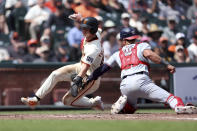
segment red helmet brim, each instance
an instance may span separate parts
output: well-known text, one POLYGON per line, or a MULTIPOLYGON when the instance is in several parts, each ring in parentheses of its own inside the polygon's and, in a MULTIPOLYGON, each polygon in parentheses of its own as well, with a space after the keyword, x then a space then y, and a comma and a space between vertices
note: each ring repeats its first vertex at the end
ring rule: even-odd
POLYGON ((130 36, 132 37, 123 38, 126 40, 131 40, 136 39, 140 37, 139 35, 134 35, 136 36, 130 36))

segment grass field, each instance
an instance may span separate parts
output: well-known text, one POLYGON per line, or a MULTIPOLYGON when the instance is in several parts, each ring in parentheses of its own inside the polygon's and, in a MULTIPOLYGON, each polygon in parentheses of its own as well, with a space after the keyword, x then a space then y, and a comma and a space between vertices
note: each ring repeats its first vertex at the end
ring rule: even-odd
MULTIPOLYGON (((147 120, 149 119, 143 120, 136 119, 132 120, 116 120, 118 119, 110 120, 95 119, 93 120, 86 119, 74 120, 68 120, 64 119, 62 120, 55 118, 57 119, 41 119, 33 118, 31 119, 23 117, 17 118, 18 117, 11 119, 13 118, 0 117, 0 131, 147 131, 196 131, 197 129, 197 121, 185 120, 147 120)), ((0 112, 0 116, 6 116, 10 115, 14 116, 14 115, 18 116, 18 115, 22 116, 29 115, 38 115, 36 116, 43 115, 67 115, 71 114, 75 116, 75 115, 86 114, 102 114, 107 114, 110 112, 108 111, 102 112, 98 111, 88 110, 89 111, 83 110, 81 111, 30 111, 4 112, 0 112)), ((166 114, 171 114, 174 116, 176 116, 173 111, 169 110, 140 110, 133 116, 139 116, 139 117, 144 114, 156 114, 156 115, 161 113, 165 115, 166 114)), ((131 116, 129 115, 125 115, 125 117, 131 116)), ((116 116, 117 119, 120 116, 116 116)), ((121 117, 123 117, 122 114, 121 117)))
POLYGON ((197 129, 197 123, 195 122, 187 122, 183 121, 179 122, 175 121, 127 121, 123 120, 119 121, 115 120, 114 121, 106 120, 93 120, 95 121, 89 120, 0 120, 0 130, 3 131, 147 131, 196 131, 197 129))

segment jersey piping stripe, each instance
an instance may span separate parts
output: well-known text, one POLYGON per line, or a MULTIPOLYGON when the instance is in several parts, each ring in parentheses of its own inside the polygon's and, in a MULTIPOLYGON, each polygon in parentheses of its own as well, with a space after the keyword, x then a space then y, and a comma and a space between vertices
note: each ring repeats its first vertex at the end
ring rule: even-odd
POLYGON ((91 65, 87 63, 86 63, 81 60, 81 62, 89 66, 91 65))
MULTIPOLYGON (((77 100, 83 95, 90 89, 92 88, 95 82, 94 80, 92 84, 89 88, 88 88, 81 94, 75 99, 74 99, 72 103, 71 101, 71 106, 76 106, 72 104, 77 100)), ((84 106, 79 106, 82 107, 84 106)))
POLYGON ((88 41, 86 39, 87 42, 91 42, 95 40, 98 40, 98 38, 99 37, 95 36, 93 38, 88 41))

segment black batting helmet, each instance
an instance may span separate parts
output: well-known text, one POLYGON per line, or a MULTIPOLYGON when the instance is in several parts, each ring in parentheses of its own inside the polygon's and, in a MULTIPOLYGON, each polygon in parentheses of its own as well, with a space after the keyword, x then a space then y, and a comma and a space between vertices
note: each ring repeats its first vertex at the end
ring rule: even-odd
POLYGON ((129 27, 127 28, 123 28, 120 32, 120 38, 121 40, 126 39, 127 40, 131 40, 139 38, 139 33, 137 29, 133 27, 129 27))
POLYGON ((98 28, 98 22, 96 18, 92 17, 87 17, 83 19, 81 25, 80 24, 81 28, 86 28, 90 29, 90 33, 95 34, 97 32, 98 28))

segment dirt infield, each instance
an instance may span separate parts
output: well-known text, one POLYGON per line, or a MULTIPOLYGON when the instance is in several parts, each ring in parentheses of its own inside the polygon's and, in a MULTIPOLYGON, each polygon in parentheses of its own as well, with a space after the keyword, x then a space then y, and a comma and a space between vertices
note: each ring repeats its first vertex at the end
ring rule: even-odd
POLYGON ((57 114, 18 114, 6 114, 0 115, 0 119, 13 119, 24 120, 41 119, 45 120, 49 119, 62 120, 165 120, 180 121, 184 120, 186 121, 188 120, 197 121, 197 114, 181 114, 181 115, 165 113, 148 113, 130 114, 121 114, 113 115, 106 113, 98 113, 96 114, 63 114, 65 115, 57 114))

